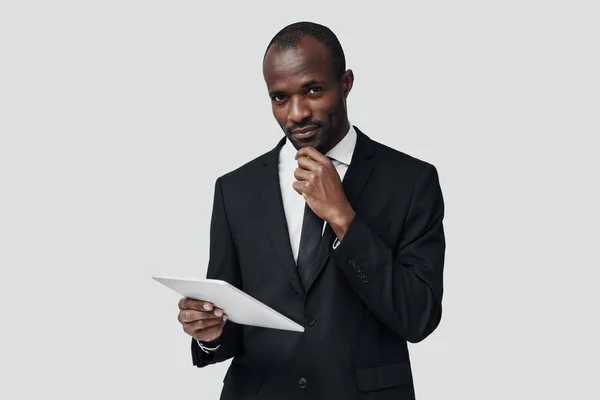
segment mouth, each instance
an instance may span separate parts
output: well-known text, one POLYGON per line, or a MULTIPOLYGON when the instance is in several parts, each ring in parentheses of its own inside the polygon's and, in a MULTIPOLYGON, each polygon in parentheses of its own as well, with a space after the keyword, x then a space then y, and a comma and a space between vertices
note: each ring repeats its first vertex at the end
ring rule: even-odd
POLYGON ((292 131, 292 136, 297 139, 301 140, 305 140, 311 138, 316 134, 319 129, 319 127, 312 127, 308 128, 298 129, 294 131, 292 131))

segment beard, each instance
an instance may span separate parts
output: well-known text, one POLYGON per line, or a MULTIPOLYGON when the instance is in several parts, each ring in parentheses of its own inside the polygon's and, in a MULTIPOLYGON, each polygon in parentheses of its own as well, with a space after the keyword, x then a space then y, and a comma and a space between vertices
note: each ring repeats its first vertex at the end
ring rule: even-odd
POLYGON ((341 132, 341 130, 347 115, 343 98, 340 98, 338 103, 334 109, 327 115, 324 120, 305 120, 298 124, 295 124, 287 128, 281 126, 286 136, 297 150, 303 147, 311 146, 321 153, 324 154, 331 149, 333 143, 337 141, 336 139, 347 132, 341 132), (318 132, 314 136, 309 139, 303 140, 297 138, 292 133, 294 130, 313 127, 318 128, 318 132))
POLYGON ((331 129, 327 129, 320 125, 319 131, 314 137, 309 140, 299 140, 294 137, 291 133, 286 133, 286 135, 297 151, 303 147, 311 146, 323 154, 323 152, 333 140, 335 136, 335 134, 331 129))
POLYGON ((287 129, 283 129, 286 136, 297 150, 303 147, 310 146, 314 147, 318 151, 323 154, 330 150, 332 146, 331 146, 342 133, 341 131, 340 131, 343 119, 335 116, 330 117, 326 123, 323 123, 319 121, 308 121, 302 124, 295 125, 287 129), (318 131, 314 137, 306 140, 298 140, 292 133, 293 130, 305 128, 306 127, 318 127, 318 131))

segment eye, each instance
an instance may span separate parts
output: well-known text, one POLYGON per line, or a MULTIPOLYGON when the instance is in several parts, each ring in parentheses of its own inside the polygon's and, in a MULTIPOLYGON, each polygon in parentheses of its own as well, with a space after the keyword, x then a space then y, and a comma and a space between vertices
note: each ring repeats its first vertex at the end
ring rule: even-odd
POLYGON ((272 101, 276 103, 281 103, 286 100, 287 97, 284 95, 278 94, 280 95, 275 95, 271 97, 272 101))
POLYGON ((310 93, 308 94, 317 94, 323 91, 323 89, 319 87, 311 87, 308 92, 310 93))

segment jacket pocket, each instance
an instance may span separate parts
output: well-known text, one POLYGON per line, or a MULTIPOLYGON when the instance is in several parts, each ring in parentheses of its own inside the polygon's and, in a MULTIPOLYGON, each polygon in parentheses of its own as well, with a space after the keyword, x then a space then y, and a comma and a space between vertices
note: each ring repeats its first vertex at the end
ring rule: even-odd
POLYGON ((410 364, 406 362, 401 363, 389 364, 377 366, 361 367, 356 369, 358 388, 362 391, 370 391, 374 390, 394 387, 412 383, 412 376, 410 364))
POLYGON ((233 388, 237 393, 248 395, 256 395, 258 392, 264 378, 263 372, 257 369, 232 362, 223 380, 224 384, 233 388))

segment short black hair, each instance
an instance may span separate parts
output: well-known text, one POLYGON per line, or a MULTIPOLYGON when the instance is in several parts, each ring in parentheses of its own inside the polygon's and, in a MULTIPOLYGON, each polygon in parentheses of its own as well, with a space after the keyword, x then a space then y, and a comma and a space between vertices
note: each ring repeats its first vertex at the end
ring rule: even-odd
POLYGON ((328 27, 312 22, 303 21, 294 23, 287 26, 280 30, 272 39, 267 47, 263 61, 268 51, 273 45, 277 45, 283 51, 294 49, 298 44, 300 40, 306 36, 312 37, 322 43, 329 51, 331 55, 333 70, 336 78, 340 79, 345 71, 346 67, 345 56, 341 45, 337 37, 328 27))

